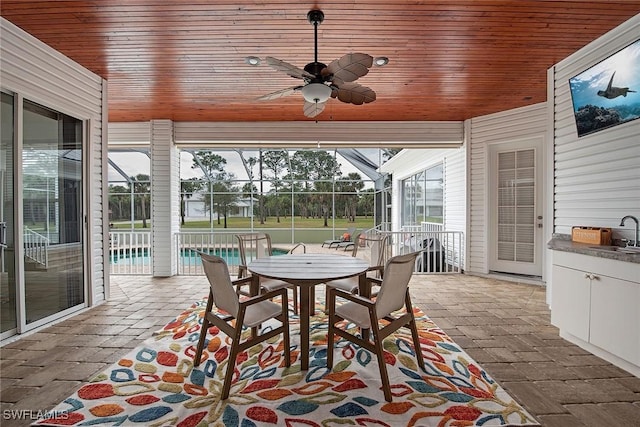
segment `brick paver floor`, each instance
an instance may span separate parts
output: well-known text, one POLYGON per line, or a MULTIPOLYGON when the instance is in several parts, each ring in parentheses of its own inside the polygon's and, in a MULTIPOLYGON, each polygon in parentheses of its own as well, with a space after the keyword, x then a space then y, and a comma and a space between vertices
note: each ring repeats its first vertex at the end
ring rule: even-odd
MULTIPOLYGON (((467 275, 450 274, 446 275, 414 275, 411 284, 412 302, 424 311, 544 426, 554 427, 591 426, 597 427, 640 426, 640 379, 560 338, 557 329, 550 324, 550 313, 545 301, 545 288, 541 286, 467 275)), ((149 276, 111 276, 111 300, 81 314, 5 345, 0 350, 0 389, 3 426, 29 425, 28 412, 14 412, 22 410, 36 412, 51 408, 75 391, 84 381, 116 361, 129 349, 134 348, 196 300, 206 295, 208 285, 204 276, 178 276, 167 278, 153 278, 149 276), (9 420, 12 414, 22 414, 23 420, 9 420)))

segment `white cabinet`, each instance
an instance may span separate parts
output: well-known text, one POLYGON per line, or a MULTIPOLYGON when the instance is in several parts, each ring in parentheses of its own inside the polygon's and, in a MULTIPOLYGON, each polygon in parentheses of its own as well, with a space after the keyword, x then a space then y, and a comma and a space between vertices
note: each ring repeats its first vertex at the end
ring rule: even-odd
POLYGON ((640 264, 600 258, 587 255, 558 251, 554 251, 553 255, 551 319, 552 323, 559 328, 562 336, 573 341, 591 351, 593 346, 604 351, 596 354, 616 364, 617 358, 632 365, 630 368, 627 364, 619 366, 636 372, 640 371, 640 264), (615 356, 612 361, 607 355, 615 356), (583 342, 576 342, 574 337, 583 342))
POLYGON ((640 284, 599 275, 591 281, 591 308, 589 342, 608 351, 621 358, 640 366, 640 284))
POLYGON ((552 324, 585 341, 589 341, 590 311, 590 297, 591 293, 590 280, 585 277, 585 272, 571 268, 554 265, 553 270, 552 301, 551 320, 552 324))

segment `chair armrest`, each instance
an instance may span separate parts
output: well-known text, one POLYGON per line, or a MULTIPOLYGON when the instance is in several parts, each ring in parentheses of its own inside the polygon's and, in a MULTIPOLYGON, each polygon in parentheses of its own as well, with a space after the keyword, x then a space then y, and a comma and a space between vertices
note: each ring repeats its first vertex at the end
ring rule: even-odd
POLYGON ((375 301, 362 297, 362 296, 343 291, 335 288, 330 288, 330 297, 332 293, 342 298, 358 304, 363 305, 367 307, 375 307, 375 301))
POLYGON ((287 288, 282 288, 276 290, 254 296, 243 300, 239 303, 241 307, 246 306, 252 305, 263 301, 271 299, 277 296, 281 296, 283 299, 283 301, 288 301, 287 296, 287 288))
POLYGON ((251 296, 249 291, 242 290, 242 287, 247 285, 251 286, 252 276, 247 276, 249 277, 245 277, 238 279, 232 281, 232 287, 233 285, 236 289, 236 293, 239 295, 251 296))
POLYGON ((247 275, 248 269, 246 265, 238 265, 238 279, 244 278, 247 275))

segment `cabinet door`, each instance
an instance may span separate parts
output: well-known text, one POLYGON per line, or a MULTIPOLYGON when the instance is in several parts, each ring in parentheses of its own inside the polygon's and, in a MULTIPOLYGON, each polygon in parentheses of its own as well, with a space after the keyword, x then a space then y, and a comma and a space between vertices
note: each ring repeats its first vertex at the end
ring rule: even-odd
POLYGON ((602 348, 619 357, 636 365, 640 365, 640 284, 604 276, 597 275, 591 282, 591 306, 590 343, 602 348))
POLYGON ((590 293, 590 280, 585 277, 585 272, 556 265, 553 265, 553 272, 551 323, 561 329, 561 331, 567 332, 585 341, 589 341, 590 293))

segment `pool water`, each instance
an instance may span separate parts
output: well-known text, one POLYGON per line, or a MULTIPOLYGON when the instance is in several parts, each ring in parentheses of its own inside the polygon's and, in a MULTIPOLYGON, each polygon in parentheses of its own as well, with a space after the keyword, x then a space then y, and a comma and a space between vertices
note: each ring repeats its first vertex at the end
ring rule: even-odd
MULTIPOLYGON (((110 256, 110 263, 115 264, 120 263, 130 265, 150 265, 150 257, 148 249, 141 249, 132 251, 112 252, 110 256)), ((224 259, 230 265, 236 265, 240 264, 239 248, 216 248, 211 250, 203 250, 203 252, 218 256, 224 259)), ((183 265, 201 265, 201 259, 198 253, 191 249, 184 249, 180 251, 180 263, 183 265)), ((273 255, 282 255, 289 252, 283 249, 273 248, 273 255)))

